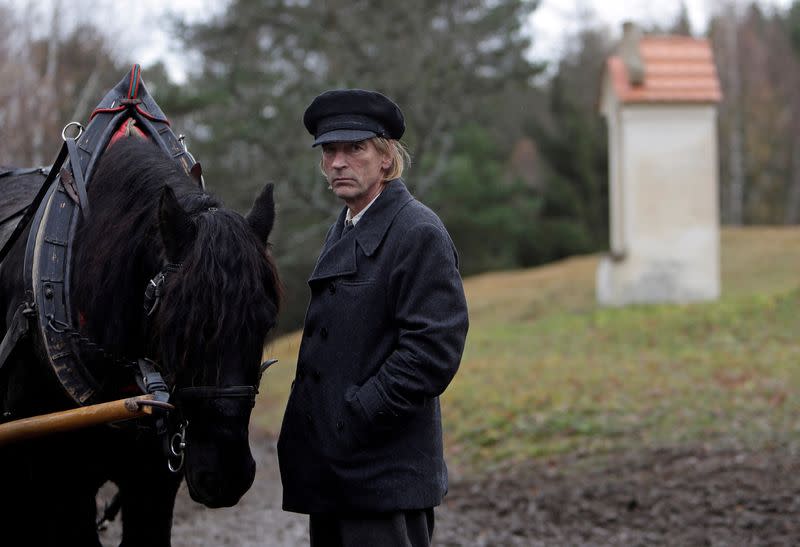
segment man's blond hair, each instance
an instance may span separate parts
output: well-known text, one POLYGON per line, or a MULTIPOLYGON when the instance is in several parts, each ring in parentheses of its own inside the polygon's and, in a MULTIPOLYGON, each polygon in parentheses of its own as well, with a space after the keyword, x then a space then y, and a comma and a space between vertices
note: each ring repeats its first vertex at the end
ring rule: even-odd
MULTIPOLYGON (((387 139, 383 137, 374 137, 369 139, 380 154, 390 155, 391 163, 385 174, 383 182, 401 177, 403 173, 405 165, 410 164, 411 160, 410 155, 406 147, 401 141, 397 140, 387 139)), ((323 175, 325 175, 323 160, 321 156, 319 167, 323 175)))
POLYGON ((385 180, 392 180, 401 177, 403 173, 405 165, 410 162, 410 156, 405 146, 401 141, 388 139, 381 137, 373 137, 372 141, 379 153, 389 155, 392 161, 386 172, 385 180))

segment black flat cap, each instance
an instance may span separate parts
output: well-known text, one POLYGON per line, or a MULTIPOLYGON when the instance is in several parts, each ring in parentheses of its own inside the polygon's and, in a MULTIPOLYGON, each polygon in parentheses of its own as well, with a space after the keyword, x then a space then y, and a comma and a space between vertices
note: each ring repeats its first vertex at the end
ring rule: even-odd
POLYGON ((391 139, 401 139, 405 129, 404 117, 399 107, 384 95, 374 91, 358 89, 339 89, 326 91, 315 98, 305 111, 303 121, 306 128, 315 139, 313 146, 333 142, 355 142, 379 136, 391 139))

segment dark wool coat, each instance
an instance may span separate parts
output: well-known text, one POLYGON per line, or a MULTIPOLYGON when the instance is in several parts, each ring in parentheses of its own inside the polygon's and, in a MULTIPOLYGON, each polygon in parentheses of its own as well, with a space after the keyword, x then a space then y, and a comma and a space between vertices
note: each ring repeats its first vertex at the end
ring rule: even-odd
POLYGON ((443 455, 439 397, 456 373, 463 351, 468 325, 467 309, 454 245, 439 217, 409 194, 401 178, 390 181, 353 229, 341 237, 346 208, 328 232, 325 243, 309 282, 311 293, 297 368, 278 443, 284 509, 302 513, 380 512, 438 506, 447 489, 447 472, 443 455))

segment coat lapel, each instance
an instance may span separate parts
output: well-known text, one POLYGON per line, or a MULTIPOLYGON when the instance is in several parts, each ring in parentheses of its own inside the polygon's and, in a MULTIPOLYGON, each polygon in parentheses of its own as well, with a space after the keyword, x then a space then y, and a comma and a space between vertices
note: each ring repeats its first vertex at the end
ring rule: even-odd
POLYGON ((371 256, 379 246, 398 213, 404 206, 414 199, 408 191, 402 179, 396 179, 388 182, 382 193, 372 206, 367 210, 354 231, 355 237, 367 257, 371 256))
POLYGON ((344 239, 340 238, 346 213, 346 208, 342 209, 336 222, 330 230, 309 282, 317 280, 354 274, 357 270, 356 253, 356 241, 366 256, 371 256, 379 246, 397 214, 408 203, 413 200, 401 178, 388 182, 378 198, 366 212, 353 230, 344 239))
POLYGON ((356 272, 355 245, 353 237, 341 239, 341 235, 347 208, 343 208, 334 225, 330 228, 324 245, 308 283, 316 280, 352 274, 356 272))

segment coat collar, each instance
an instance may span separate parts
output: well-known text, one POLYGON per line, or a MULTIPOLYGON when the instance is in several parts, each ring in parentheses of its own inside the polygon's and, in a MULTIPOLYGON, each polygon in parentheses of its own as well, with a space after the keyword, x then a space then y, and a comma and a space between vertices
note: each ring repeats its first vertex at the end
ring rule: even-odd
POLYGON ((408 191, 402 179, 395 179, 388 182, 379 196, 365 213, 356 226, 345 238, 340 239, 346 213, 346 207, 342 209, 335 224, 331 229, 309 281, 352 274, 357 271, 355 242, 357 242, 366 256, 372 256, 383 240, 395 217, 404 206, 414 199, 408 191))

